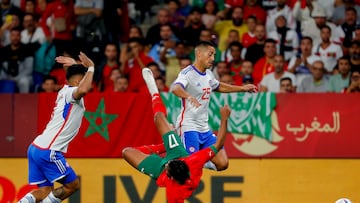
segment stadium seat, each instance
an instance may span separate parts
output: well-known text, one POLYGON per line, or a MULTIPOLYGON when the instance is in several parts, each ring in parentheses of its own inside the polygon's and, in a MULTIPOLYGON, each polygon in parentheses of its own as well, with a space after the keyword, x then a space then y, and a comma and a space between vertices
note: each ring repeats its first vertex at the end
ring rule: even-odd
POLYGON ((17 89, 17 87, 15 81, 9 80, 0 80, 0 93, 15 93, 17 89))

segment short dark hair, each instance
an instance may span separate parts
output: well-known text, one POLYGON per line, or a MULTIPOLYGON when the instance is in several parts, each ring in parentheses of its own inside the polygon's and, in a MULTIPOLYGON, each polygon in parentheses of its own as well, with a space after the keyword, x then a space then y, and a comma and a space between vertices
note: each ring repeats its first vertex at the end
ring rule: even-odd
POLYGON ((52 80, 56 85, 58 83, 57 79, 53 76, 49 75, 45 75, 47 76, 44 76, 43 82, 47 81, 48 80, 52 80))
POLYGON ((292 81, 290 77, 284 77, 280 79, 280 84, 284 81, 288 80, 288 82, 289 80, 292 85, 292 81))
POLYGON ((74 64, 76 65, 73 65, 69 67, 68 68, 66 72, 66 79, 69 80, 72 76, 77 75, 85 75, 85 74, 87 70, 83 65, 79 64, 74 64))
POLYGON ((311 43, 312 45, 313 43, 313 39, 312 38, 308 36, 304 36, 301 40, 301 41, 305 40, 309 40, 311 43))
POLYGON ((143 46, 146 44, 145 39, 143 38, 137 37, 133 37, 128 40, 128 44, 134 42, 135 42, 143 46))
POLYGON ((190 176, 189 172, 189 168, 185 162, 181 160, 177 159, 173 159, 175 160, 171 160, 168 162, 168 166, 167 171, 170 176, 181 185, 184 185, 186 181, 190 176))
POLYGON ((237 47, 241 50, 243 47, 241 43, 237 41, 233 41, 235 42, 231 42, 229 45, 230 50, 231 48, 232 47, 237 47))
POLYGON ((276 40, 272 39, 273 38, 269 38, 265 40, 264 45, 268 43, 271 43, 276 45, 277 44, 276 40))
POLYGON ((215 46, 212 42, 208 41, 201 41, 197 42, 195 47, 206 46, 210 46, 214 48, 215 48, 215 46))

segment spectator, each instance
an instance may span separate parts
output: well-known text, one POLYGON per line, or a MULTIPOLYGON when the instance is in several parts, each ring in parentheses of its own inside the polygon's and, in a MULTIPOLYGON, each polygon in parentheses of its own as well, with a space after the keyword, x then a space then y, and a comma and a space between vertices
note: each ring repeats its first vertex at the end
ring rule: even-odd
MULTIPOLYGON (((142 31, 140 27, 136 25, 132 25, 130 28, 128 38, 143 38, 144 40, 144 36, 142 31)), ((120 57, 120 61, 121 63, 125 63, 127 53, 129 48, 127 43, 122 43, 121 46, 120 57)))
POLYGON ((348 87, 344 89, 344 92, 347 93, 355 93, 355 92, 359 93, 360 91, 360 70, 358 69, 351 71, 351 73, 350 82, 348 87))
POLYGON ((244 48, 248 48, 251 45, 255 43, 256 43, 257 39, 256 38, 255 31, 257 23, 257 20, 255 16, 250 16, 247 18, 248 32, 244 33, 242 37, 242 41, 241 42, 244 48))
POLYGON ((147 33, 146 37, 146 41, 152 45, 156 44, 157 43, 161 40, 160 31, 160 27, 161 29, 162 25, 169 25, 173 33, 177 36, 179 36, 178 31, 176 27, 170 24, 170 20, 169 11, 166 9, 160 9, 157 14, 157 20, 158 22, 154 25, 150 27, 147 33))
POLYGON ((225 83, 230 85, 234 85, 234 83, 232 75, 228 73, 225 74, 220 77, 220 82, 225 83))
POLYGON ((146 93, 147 89, 145 83, 142 77, 142 70, 145 66, 147 64, 153 61, 153 59, 145 54, 144 51, 144 40, 141 38, 130 38, 128 43, 129 49, 127 53, 126 59, 124 64, 123 62, 121 65, 121 72, 125 74, 128 78, 129 82, 129 85, 128 90, 131 92, 141 92, 145 91, 146 93))
POLYGON ((192 61, 190 57, 188 56, 184 56, 180 58, 179 61, 180 71, 185 68, 192 63, 192 61))
POLYGON ((120 70, 120 66, 118 58, 119 54, 118 48, 116 44, 115 44, 110 43, 105 46, 104 54, 105 56, 102 63, 100 63, 99 67, 95 69, 96 71, 94 75, 94 80, 97 84, 98 91, 104 92, 108 92, 113 91, 114 87, 113 88, 114 83, 112 79, 110 79, 110 76, 113 69, 117 69, 120 70))
POLYGON ((166 58, 166 62, 165 81, 166 86, 170 86, 172 82, 176 79, 181 69, 180 66, 180 59, 188 56, 187 49, 187 47, 185 43, 181 41, 180 41, 176 43, 175 50, 175 56, 167 57, 166 58))
POLYGON ((233 42, 229 45, 232 60, 229 63, 228 61, 228 65, 230 69, 231 75, 233 76, 234 84, 237 85, 241 85, 242 81, 242 73, 241 75, 242 63, 241 55, 242 45, 237 41, 233 42))
POLYGON ((189 15, 192 8, 192 6, 190 5, 188 0, 179 0, 180 4, 179 11, 182 16, 187 16, 189 15))
POLYGON ((242 35, 248 31, 248 27, 247 26, 243 21, 243 9, 240 7, 234 7, 232 13, 231 17, 232 16, 231 20, 226 20, 217 22, 215 25, 214 29, 216 33, 217 33, 219 37, 219 41, 218 46, 220 50, 220 51, 224 51, 226 48, 226 39, 230 30, 238 30, 240 38, 240 42, 242 39, 242 35))
POLYGON ((266 16, 266 12, 257 2, 257 0, 246 0, 246 3, 244 7, 244 20, 247 20, 250 16, 254 16, 257 20, 257 23, 261 24, 265 24, 266 16))
POLYGON ((41 86, 40 92, 51 93, 57 92, 59 89, 56 78, 49 75, 47 77, 46 75, 41 86))
POLYGON ((13 28, 10 32, 10 44, 0 49, 0 64, 1 62, 0 71, 0 79, 11 80, 15 81, 17 85, 18 89, 20 93, 28 93, 30 90, 30 86, 32 82, 33 60, 33 55, 38 46, 32 44, 24 45, 21 41, 21 28, 13 28))
POLYGON ((268 33, 272 31, 276 31, 275 21, 277 17, 281 15, 285 17, 287 25, 286 27, 287 27, 293 30, 296 30, 296 22, 294 18, 293 14, 291 10, 286 4, 286 0, 277 0, 277 7, 272 9, 268 11, 267 15, 266 24, 266 30, 268 33))
POLYGON ((329 26, 325 25, 325 26, 321 28, 321 43, 315 46, 314 46, 312 51, 315 55, 319 56, 324 63, 326 73, 328 73, 332 74, 335 67, 339 58, 343 56, 343 54, 342 50, 340 46, 330 41, 331 35, 331 29, 329 26))
POLYGON ((291 78, 287 77, 284 77, 280 79, 280 93, 290 93, 294 92, 294 86, 293 86, 291 78))
POLYGON ((285 77, 290 78, 293 84, 296 84, 295 77, 295 75, 291 73, 284 70, 285 68, 285 61, 283 56, 281 55, 276 55, 274 58, 274 72, 266 74, 260 83, 260 88, 258 89, 262 92, 272 92, 279 93, 280 91, 280 79, 285 77))
POLYGON ((326 15, 324 9, 319 6, 315 6, 311 14, 312 18, 308 20, 304 21, 301 22, 301 32, 302 36, 308 36, 312 38, 313 40, 313 44, 320 44, 321 42, 320 29, 327 25, 331 28, 331 35, 330 42, 341 43, 339 35, 336 31, 336 25, 330 22, 326 22, 326 15))
POLYGON ((45 34, 44 33, 42 29, 37 24, 37 18, 36 20, 34 14, 28 13, 24 15, 23 21, 23 25, 24 29, 21 33, 21 42, 25 44, 30 43, 36 43, 43 44, 46 40, 45 34))
POLYGON ((328 87, 329 87, 327 79, 324 76, 325 71, 324 64, 322 61, 315 61, 312 65, 312 75, 307 77, 302 80, 301 84, 297 87, 297 92, 312 93, 323 93, 328 92, 328 87))
POLYGON ((225 61, 222 61, 218 62, 212 71, 214 75, 217 80, 220 80, 221 77, 226 74, 230 74, 230 69, 228 65, 225 61))
POLYGON ((208 0, 207 2, 206 0, 204 7, 204 11, 201 18, 202 22, 208 30, 209 29, 213 29, 214 26, 218 19, 217 15, 218 11, 219 11, 218 6, 215 0, 208 0))
POLYGON ((349 49, 349 53, 351 69, 353 70, 356 69, 360 69, 360 41, 353 41, 349 49))
MULTIPOLYGON (((343 43, 342 44, 344 48, 348 48, 351 44, 357 25, 357 13, 356 9, 352 7, 348 7, 347 9, 346 7, 345 18, 344 23, 338 26, 337 28, 337 32, 339 32, 340 39, 343 43)), ((360 9, 360 8, 358 5, 359 9, 360 9)))
POLYGON ((152 71, 154 78, 163 77, 163 76, 160 69, 159 65, 155 62, 151 62, 147 64, 146 67, 150 69, 152 71))
MULTIPOLYGON (((213 42, 214 40, 214 35, 212 31, 208 29, 207 29, 200 31, 200 38, 199 36, 200 41, 208 41, 213 42)), ((220 49, 217 47, 215 47, 215 60, 214 62, 216 63, 220 61, 221 61, 221 54, 222 56, 220 49)), ((192 51, 190 53, 190 57, 193 62, 195 58, 195 53, 193 48, 192 51)))
POLYGON ((18 15, 10 14, 5 18, 7 19, 3 25, 1 26, 0 31, 0 47, 2 46, 6 46, 10 44, 10 31, 14 28, 20 27, 21 26, 21 22, 19 17, 18 15))
POLYGON ((276 53, 276 41, 272 39, 267 39, 265 40, 264 49, 263 48, 265 55, 255 63, 254 68, 253 76, 255 85, 258 85, 264 76, 266 74, 270 73, 274 71, 274 60, 276 53))
POLYGON ((201 9, 197 7, 195 7, 191 10, 190 14, 187 19, 187 25, 183 30, 182 28, 183 37, 183 41, 184 39, 186 43, 193 47, 195 46, 195 45, 199 40, 200 34, 202 30, 206 29, 205 25, 202 23, 201 18, 201 9))
POLYGON ((0 3, 0 25, 2 25, 6 23, 10 23, 8 22, 11 21, 11 16, 14 15, 18 16, 20 20, 21 18, 22 20, 23 13, 20 8, 11 3, 11 0, 1 0, 0 3))
POLYGON ((261 4, 262 8, 263 8, 267 11, 268 11, 277 7, 277 1, 275 0, 257 0, 262 3, 261 4))
POLYGON ((311 16, 311 14, 314 8, 319 7, 318 2, 315 0, 306 0, 305 2, 303 1, 293 0, 296 1, 292 9, 293 15, 297 21, 302 22, 304 22, 312 19, 311 16))
POLYGON ((226 47, 227 47, 225 51, 223 52, 222 53, 221 60, 226 62, 229 63, 233 60, 233 57, 232 57, 230 45, 234 42, 238 42, 239 44, 240 35, 239 37, 239 32, 236 30, 230 30, 228 34, 228 37, 226 41, 226 47))
POLYGON ((180 4, 179 0, 167 0, 166 6, 169 12, 169 14, 170 18, 169 23, 174 26, 180 30, 183 28, 184 28, 185 22, 185 16, 182 15, 179 10, 180 6, 180 4))
POLYGON ((350 77, 350 70, 351 68, 349 59, 346 57, 342 57, 338 59, 338 63, 337 67, 338 67, 339 74, 332 75, 329 79, 329 91, 332 92, 340 92, 349 85, 350 77))
POLYGON ((249 61, 243 61, 241 71, 242 79, 242 83, 245 84, 253 84, 254 82, 252 74, 253 74, 253 64, 249 61))
POLYGON ((164 83, 166 83, 164 78, 162 77, 157 77, 156 79, 155 77, 155 82, 159 92, 168 92, 169 90, 168 86, 166 86, 166 84, 164 83))
POLYGON ((275 23, 276 27, 276 31, 271 31, 273 32, 268 33, 267 38, 271 38, 277 41, 277 53, 281 55, 284 55, 285 61, 289 61, 292 56, 296 55, 298 49, 299 43, 298 37, 297 33, 293 30, 287 27, 286 26, 286 19, 284 16, 280 15, 276 18, 275 23))
POLYGON ((254 64, 261 58, 265 55, 264 50, 264 46, 266 38, 265 26, 260 24, 255 26, 255 32, 256 42, 248 47, 246 50, 245 55, 245 59, 252 62, 254 64))
POLYGON ((127 77, 126 77, 122 75, 120 76, 119 76, 115 79, 114 83, 114 87, 113 91, 116 92, 127 92, 128 90, 128 81, 127 77))
POLYGON ((299 85, 304 77, 311 74, 311 65, 314 61, 319 60, 320 60, 320 57, 316 56, 317 55, 312 54, 312 47, 313 49, 312 39, 306 36, 301 39, 300 46, 300 52, 291 58, 289 63, 288 66, 288 71, 295 74, 297 83, 299 85))
POLYGON ((151 58, 159 64, 160 68, 164 73, 165 71, 165 65, 167 65, 167 58, 176 56, 175 47, 176 43, 178 40, 171 30, 171 26, 166 24, 160 27, 160 32, 161 40, 154 44, 151 48, 148 54, 151 58))
POLYGON ((40 23, 48 42, 53 42, 56 48, 56 54, 61 56, 65 52, 69 53, 71 50, 69 50, 70 46, 73 50, 73 33, 76 23, 74 13, 74 6, 72 0, 56 0, 48 4, 41 18, 40 23), (47 23, 49 16, 51 19, 51 24, 49 27, 47 23))
POLYGON ((347 21, 346 18, 347 18, 346 16, 349 8, 351 8, 350 10, 355 13, 355 22, 360 22, 360 16, 356 16, 356 13, 360 13, 360 6, 355 3, 354 0, 342 0, 340 5, 337 5, 334 10, 331 17, 331 21, 335 23, 337 25, 341 25, 347 21))

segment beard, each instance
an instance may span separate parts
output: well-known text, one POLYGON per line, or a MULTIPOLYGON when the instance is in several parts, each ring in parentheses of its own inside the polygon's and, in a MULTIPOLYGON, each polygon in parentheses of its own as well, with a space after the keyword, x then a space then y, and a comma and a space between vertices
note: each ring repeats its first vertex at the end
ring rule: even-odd
POLYGON ((243 19, 241 18, 233 18, 232 21, 235 26, 239 26, 243 24, 243 19))

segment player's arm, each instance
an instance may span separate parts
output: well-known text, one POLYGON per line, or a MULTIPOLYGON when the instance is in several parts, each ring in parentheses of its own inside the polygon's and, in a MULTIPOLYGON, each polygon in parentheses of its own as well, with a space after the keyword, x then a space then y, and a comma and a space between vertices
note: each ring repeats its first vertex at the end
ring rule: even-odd
POLYGON ((172 86, 171 91, 172 93, 179 97, 183 99, 185 99, 189 100, 190 103, 196 107, 199 107, 201 104, 195 99, 197 98, 195 98, 186 91, 181 84, 177 83, 176 83, 172 86))
POLYGON ((220 108, 220 112, 221 118, 220 128, 218 132, 217 139, 216 143, 213 146, 219 151, 224 145, 227 133, 227 122, 231 112, 231 110, 228 105, 224 105, 226 106, 220 108))
MULTIPOLYGON (((91 90, 92 86, 92 82, 94 73, 94 65, 93 61, 86 56, 83 52, 80 52, 79 58, 81 63, 84 67, 88 68, 88 70, 80 82, 78 88, 73 93, 73 97, 76 101, 77 100, 81 99, 87 93, 91 90)), ((55 58, 58 63, 62 63, 65 66, 70 66, 76 64, 77 64, 75 60, 69 57, 60 56, 55 58)))
POLYGON ((241 86, 232 85, 221 82, 220 83, 220 84, 216 91, 224 93, 237 92, 257 92, 257 87, 255 85, 251 84, 249 84, 241 86))

